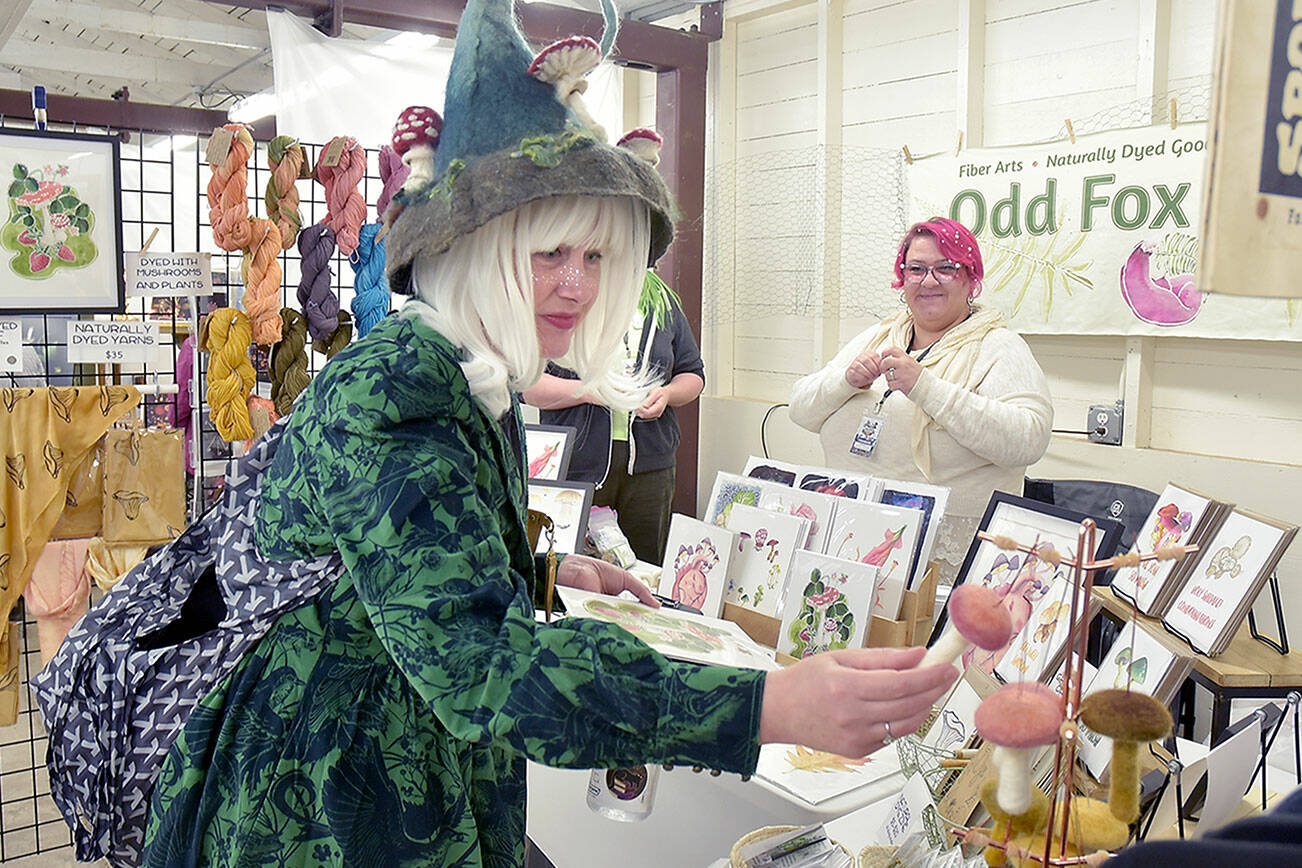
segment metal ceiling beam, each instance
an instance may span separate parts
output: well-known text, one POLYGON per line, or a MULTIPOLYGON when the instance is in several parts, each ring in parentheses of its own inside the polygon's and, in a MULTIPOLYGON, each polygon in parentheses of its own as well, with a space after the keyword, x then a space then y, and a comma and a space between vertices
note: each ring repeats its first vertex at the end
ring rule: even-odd
MULTIPOLYGON (((43 69, 55 69, 102 78, 121 80, 126 83, 158 81, 198 88, 205 86, 218 76, 227 71, 230 67, 196 63, 192 61, 142 57, 130 52, 125 53, 85 48, 58 47, 29 40, 14 40, 0 54, 0 63, 26 68, 43 69)), ((249 90, 258 90, 265 86, 266 75, 258 76, 257 85, 249 90)))
POLYGON ((265 27, 257 28, 237 25, 219 24, 165 16, 141 11, 132 11, 110 8, 79 0, 32 0, 31 16, 59 24, 69 24, 89 29, 136 36, 165 38, 182 42, 195 43, 247 50, 261 50, 269 47, 269 37, 265 27))
MULTIPOLYGON (((215 127, 227 123, 227 112, 113 100, 103 100, 47 94, 48 119, 51 124, 70 124, 124 130, 172 131, 207 135, 215 127)), ((21 119, 32 119, 31 93, 21 90, 0 90, 0 115, 21 119)), ((274 119, 268 118, 258 122, 252 129, 254 138, 259 141, 268 141, 277 134, 274 119)))

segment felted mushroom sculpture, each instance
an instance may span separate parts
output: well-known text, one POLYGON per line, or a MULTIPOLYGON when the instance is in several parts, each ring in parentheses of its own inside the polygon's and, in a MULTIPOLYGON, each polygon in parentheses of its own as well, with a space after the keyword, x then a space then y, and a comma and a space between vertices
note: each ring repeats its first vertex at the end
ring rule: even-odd
POLYGON ((1064 716, 1060 697, 1044 684, 1029 682, 1014 682, 999 688, 979 705, 974 717, 976 728, 982 739, 996 746, 992 759, 998 774, 996 801, 999 807, 1010 816, 1022 815, 1032 808, 1030 765, 1032 753, 1038 748, 1053 744, 1057 741, 1064 716))
MULTIPOLYGON (((1049 807, 1048 797, 1037 787, 1031 788, 1031 806, 1024 812, 1014 815, 1002 810, 996 798, 998 780, 988 780, 982 785, 980 796, 981 805, 989 812, 994 823, 991 838, 994 842, 1001 842, 1008 836, 1030 835, 1043 830, 1049 807)), ((993 868, 1005 865, 1007 861, 1005 852, 997 847, 987 846, 984 852, 985 862, 993 868)))
MULTIPOLYGON (((1130 830, 1128 825, 1113 815, 1108 804, 1100 800, 1081 796, 1073 796, 1070 803, 1067 840, 1086 854, 1101 850, 1116 850, 1124 846, 1130 838, 1130 830)), ((1061 828, 1061 823, 1064 803, 1061 799, 1056 806, 1054 824, 1055 832, 1061 828)))
POLYGON ((984 650, 998 650, 1008 643, 1013 631, 1011 617, 998 594, 984 586, 963 584, 951 591, 947 605, 950 627, 926 653, 919 665, 923 667, 955 662, 973 643, 984 650))
POLYGON ((554 42, 540 51, 528 68, 528 73, 544 83, 553 85, 558 100, 569 108, 582 125, 600 141, 605 141, 607 137, 604 128, 598 124, 588 111, 581 97, 588 87, 586 76, 599 65, 602 55, 599 44, 589 37, 576 35, 554 42))
POLYGON ((1121 689, 1108 689, 1091 693, 1081 702, 1079 721, 1095 732, 1113 739, 1108 803, 1112 815, 1127 824, 1134 822, 1139 816, 1140 779, 1138 761, 1140 744, 1166 737, 1174 725, 1169 711, 1161 702, 1143 693, 1121 689))
POLYGON ((395 125, 392 136, 392 146, 411 171, 403 185, 403 189, 411 190, 422 186, 433 179, 435 152, 441 134, 442 118, 438 112, 427 106, 410 106, 402 111, 395 125))
POLYGON ((660 150, 664 140, 655 130, 645 127, 638 127, 628 132, 618 140, 617 145, 630 151, 653 166, 658 165, 660 150))

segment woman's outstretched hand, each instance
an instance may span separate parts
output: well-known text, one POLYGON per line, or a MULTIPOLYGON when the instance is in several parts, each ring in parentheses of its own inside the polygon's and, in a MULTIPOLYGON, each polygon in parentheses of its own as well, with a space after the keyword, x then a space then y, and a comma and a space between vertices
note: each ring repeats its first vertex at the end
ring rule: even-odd
POLYGON ((562 560, 557 570, 556 584, 602 594, 617 595, 627 589, 641 602, 654 608, 660 607, 660 603, 653 597, 649 588, 641 581, 625 570, 608 562, 585 556, 570 554, 562 560))
POLYGON ((872 648, 840 650, 816 655, 780 671, 771 672, 766 676, 759 735, 760 742, 795 743, 849 757, 860 757, 872 753, 888 742, 888 722, 891 739, 914 733, 925 720, 933 704, 957 679, 959 671, 950 665, 915 669, 926 650, 922 648, 900 649, 872 648))

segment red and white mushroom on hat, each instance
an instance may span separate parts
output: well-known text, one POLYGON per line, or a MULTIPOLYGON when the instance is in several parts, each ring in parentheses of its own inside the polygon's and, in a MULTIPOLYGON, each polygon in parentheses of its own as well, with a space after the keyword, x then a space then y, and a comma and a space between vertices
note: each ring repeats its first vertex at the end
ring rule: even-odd
POLYGON ((558 100, 568 107, 585 127, 599 139, 606 140, 606 132, 591 116, 582 100, 582 94, 586 91, 588 83, 585 77, 601 63, 602 56, 599 44, 589 37, 576 35, 555 42, 542 49, 529 66, 528 73, 542 82, 553 85, 558 100))
POLYGON ((392 139, 393 148, 402 158, 411 171, 403 186, 405 190, 422 186, 433 178, 434 157, 441 132, 442 119, 438 112, 428 106, 410 106, 402 111, 394 127, 392 139))
POLYGON ((663 137, 653 129, 646 127, 638 127, 628 132, 618 140, 617 146, 626 149, 655 166, 659 161, 659 154, 663 141, 663 137))

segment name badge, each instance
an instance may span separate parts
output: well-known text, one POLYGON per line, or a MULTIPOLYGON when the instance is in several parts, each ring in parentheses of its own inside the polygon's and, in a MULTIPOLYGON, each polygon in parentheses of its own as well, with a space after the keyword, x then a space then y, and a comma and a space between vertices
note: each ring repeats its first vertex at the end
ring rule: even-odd
POLYGON ((865 412, 849 449, 851 454, 865 458, 871 457, 879 440, 885 420, 883 416, 872 412, 865 412))

